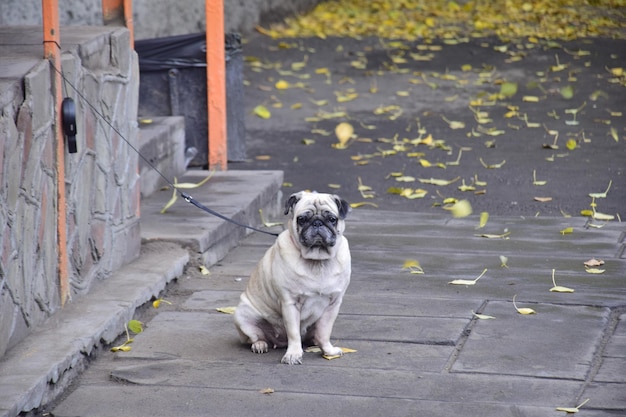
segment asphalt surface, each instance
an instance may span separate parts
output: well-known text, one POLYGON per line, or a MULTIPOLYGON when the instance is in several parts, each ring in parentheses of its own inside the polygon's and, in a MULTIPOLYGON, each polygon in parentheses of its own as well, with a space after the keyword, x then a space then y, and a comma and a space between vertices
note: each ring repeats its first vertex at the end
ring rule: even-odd
POLYGON ((246 117, 248 162, 233 165, 238 169, 283 169, 288 189, 332 190, 353 202, 366 202, 382 209, 437 213, 446 198, 469 200, 475 212, 484 211, 498 215, 579 215, 581 211, 591 209, 590 193, 602 193, 612 184, 605 198, 595 200, 597 212, 626 215, 626 183, 624 177, 626 154, 626 77, 618 70, 626 68, 624 40, 586 39, 567 42, 503 42, 495 38, 463 40, 456 44, 337 38, 274 39, 259 35, 249 40, 242 48, 246 57, 246 117), (355 133, 345 149, 336 149, 335 127, 343 121, 352 124, 355 133), (389 192, 391 188, 421 189, 428 193, 422 198, 411 199, 389 192), (497 97, 505 83, 515 83, 517 92, 497 97), (263 104, 272 114, 267 120, 256 115, 253 110, 263 104), (444 180, 452 184, 443 186, 422 183, 418 180, 444 180), (367 190, 365 199, 358 187, 367 190), (536 196, 551 201, 535 201, 536 196))
MULTIPOLYGON (((623 78, 610 75, 610 68, 624 68, 623 41, 601 40, 572 42, 558 47, 508 45, 522 57, 494 50, 501 42, 479 40, 421 50, 416 44, 383 44, 379 40, 307 39, 275 41, 258 36, 245 44, 245 55, 258 57, 260 65, 250 58, 246 69, 246 118, 249 161, 230 165, 231 170, 194 191, 194 197, 229 215, 259 224, 258 202, 275 200, 277 173, 253 174, 236 170, 268 169, 285 171, 281 199, 299 189, 331 190, 359 206, 348 216, 346 232, 352 250, 353 276, 332 337, 337 345, 357 350, 329 362, 317 353, 306 353, 303 366, 280 365, 281 349, 259 356, 240 344, 231 317, 215 309, 235 306, 252 268, 274 240, 254 232, 221 260, 210 257, 213 245, 237 233, 181 201, 165 216, 157 213, 172 195, 168 190, 142 201, 142 235, 147 242, 138 267, 108 283, 112 292, 96 293, 57 322, 55 344, 33 343, 15 351, 16 362, 0 367, 0 399, 8 403, 9 389, 40 372, 38 383, 19 393, 21 404, 30 404, 35 388, 58 386, 56 399, 30 414, 61 417, 131 415, 231 416, 235 415, 284 416, 311 414, 374 416, 533 416, 565 415, 556 408, 580 406, 578 416, 614 416, 626 414, 626 231, 620 220, 590 222, 578 212, 590 208, 590 193, 602 193, 612 183, 606 197, 596 197, 597 211, 624 217, 624 114, 623 78), (138 285, 151 287, 142 294, 166 299, 157 310, 147 303, 134 316, 145 323, 145 331, 135 336, 130 352, 110 352, 127 339, 119 325, 138 285), (89 332, 93 316, 117 315, 119 339, 96 349, 91 341, 101 338, 89 332), (161 263, 173 257, 187 263, 184 271, 165 288, 147 283, 161 263), (469 199, 475 214, 456 219, 440 207, 446 198, 469 199), (333 148, 335 125, 348 121, 357 133, 345 149, 333 148), (391 187, 422 188, 428 192, 424 198, 409 199, 386 192, 391 187), (62 355, 67 376, 84 373, 69 385, 44 355, 62 355), (518 93, 490 104, 489 94, 500 92, 501 82, 517 82, 518 93), (263 103, 272 114, 267 120, 254 115, 253 109, 263 103), (558 90, 567 83, 574 85, 574 97, 565 100, 558 90), (601 258, 605 263, 591 272, 582 262, 601 258), (336 111, 348 115, 306 122, 305 117, 326 117, 336 111), (409 53, 432 54, 430 60, 414 61, 409 53), (444 186, 421 183, 417 179, 452 181, 444 186), (489 222, 480 228, 479 211, 490 212, 489 222), (533 89, 537 71, 544 71, 547 79, 533 89), (335 92, 358 97, 338 104, 335 92), (580 108, 574 125, 565 110, 580 108), (204 261, 211 274, 203 275, 197 267, 204 261), (281 79, 294 88, 275 89, 281 79), (463 181, 477 190, 460 191, 463 181), (415 177, 415 182, 398 182, 396 178, 415 177), (522 100, 523 96, 537 96, 537 103, 522 100), (484 105, 468 107, 470 101, 480 99, 484 105), (560 285, 574 292, 550 291, 560 285), (294 77, 282 69, 311 76, 294 77), (552 197, 548 202, 534 201, 534 197, 552 197), (423 167, 420 158, 436 166, 423 167), (329 100, 320 106, 310 100, 329 100), (565 147, 570 138, 577 147, 565 147)), ((278 210, 267 211, 267 221, 283 221, 278 210)), ((194 182, 206 172, 195 172, 180 180, 194 182)))

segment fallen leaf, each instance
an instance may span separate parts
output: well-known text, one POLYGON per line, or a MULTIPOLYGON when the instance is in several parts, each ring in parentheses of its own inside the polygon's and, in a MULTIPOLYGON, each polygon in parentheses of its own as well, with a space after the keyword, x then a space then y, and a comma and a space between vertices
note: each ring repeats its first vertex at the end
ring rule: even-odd
POLYGON ((508 261, 508 257, 501 255, 499 257, 501 264, 500 266, 506 268, 508 268, 508 264, 507 266, 508 261))
POLYGON ((162 303, 165 303, 169 305, 172 305, 172 303, 164 299, 160 298, 156 300, 152 302, 152 304, 155 309, 159 308, 162 303))
POLYGON ((508 239, 508 236, 512 233, 507 231, 508 232, 506 232, 502 234, 477 234, 474 236, 481 237, 491 239, 508 239))
POLYGON ((610 189, 612 184, 612 180, 610 180, 607 188, 604 192, 600 193, 588 193, 589 197, 594 198, 606 198, 607 196, 607 194, 610 189))
POLYGON ((216 311, 226 314, 234 314, 235 310, 236 310, 236 306, 230 306, 228 307, 222 307, 216 308, 216 311))
POLYGON ((275 392, 275 390, 271 388, 265 388, 260 390, 259 389, 259 393, 269 395, 267 394, 271 394, 275 392))
POLYGON ((601 274, 605 272, 605 269, 591 268, 587 268, 584 270, 588 273, 593 274, 601 274))
POLYGON ((552 292, 573 293, 574 289, 562 286, 557 286, 555 280, 555 269, 552 269, 552 278, 553 286, 550 290, 550 292, 552 292))
POLYGON ((478 280, 487 272, 487 271, 486 267, 483 271, 476 279, 472 280, 458 279, 448 282, 448 284, 457 285, 464 285, 468 286, 475 285, 478 280))
POLYGON ((412 274, 424 274, 424 273, 423 269, 420 264, 418 260, 410 259, 405 261, 402 268, 403 270, 407 270, 412 274))
POLYGON ((584 265, 588 267, 594 267, 603 265, 606 263, 602 260, 601 260, 593 258, 589 260, 584 262, 584 265))
POLYGON ((129 330, 134 333, 137 334, 143 332, 143 328, 144 324, 140 321, 135 319, 129 321, 127 325, 129 330))
POLYGON ((501 162, 497 164, 493 164, 489 165, 484 162, 482 158, 479 158, 479 160, 484 167, 488 169, 497 169, 502 167, 506 162, 506 160, 504 160, 501 162))
POLYGON ((347 146, 347 144, 354 132, 354 129, 352 125, 346 122, 341 122, 343 123, 338 124, 335 129, 335 133, 339 142, 337 148, 341 149, 345 149, 347 146))
POLYGON ((483 320, 492 319, 496 319, 496 317, 488 315, 482 314, 478 314, 473 312, 473 316, 479 319, 483 320))
POLYGON ((460 218, 469 216, 472 212, 472 208, 470 202, 467 200, 461 200, 457 202, 451 207, 447 209, 451 211, 452 216, 456 218, 460 218))
POLYGON ((536 314, 536 311, 531 308, 518 308, 515 302, 516 295, 514 295, 513 298, 513 304, 518 313, 524 315, 536 314))
POLYGON ((574 229, 573 227, 567 227, 567 228, 560 230, 560 232, 562 235, 569 234, 573 233, 574 229))
POLYGON ((586 399, 586 400, 576 407, 558 407, 557 406, 556 411, 562 411, 568 413, 577 413, 581 407, 589 401, 589 399, 586 399))
POLYGON ((434 185, 443 186, 449 185, 459 180, 460 178, 461 177, 457 177, 451 180, 436 179, 432 178, 428 179, 419 179, 417 180, 421 183, 434 185))
POLYGON ((271 113, 266 107, 262 105, 259 105, 254 108, 253 113, 259 117, 263 119, 268 119, 271 117, 271 113))
POLYGON ((553 200, 553 198, 551 197, 534 197, 534 200, 540 202, 549 202, 553 200))
POLYGON ((479 229, 484 228, 486 225, 488 221, 489 217, 489 213, 487 212, 481 212, 480 216, 479 225, 475 228, 479 229))

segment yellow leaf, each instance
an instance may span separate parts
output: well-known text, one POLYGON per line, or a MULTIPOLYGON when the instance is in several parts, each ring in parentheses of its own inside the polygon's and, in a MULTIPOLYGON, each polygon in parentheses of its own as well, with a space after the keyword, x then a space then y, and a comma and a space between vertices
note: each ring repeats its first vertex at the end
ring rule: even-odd
POLYGON ((474 236, 481 237, 491 239, 508 239, 508 236, 512 233, 510 232, 506 232, 502 234, 477 234, 474 236))
POLYGON ((491 164, 489 165, 485 163, 481 157, 479 160, 483 166, 484 167, 488 169, 497 169, 502 167, 506 162, 506 160, 504 160, 501 162, 497 164, 491 164))
POLYGON ((287 81, 283 80, 280 80, 275 83, 275 88, 279 90, 289 89, 290 85, 287 81))
POLYGON ((574 291, 573 289, 566 287, 561 286, 557 286, 555 280, 555 269, 552 269, 552 278, 553 286, 550 290, 550 292, 552 292, 573 293, 574 291))
POLYGON ((574 139, 569 139, 566 144, 566 146, 569 150, 573 150, 576 149, 577 145, 577 141, 574 139))
POLYGON ((271 117, 271 113, 266 107, 262 105, 258 105, 253 109, 254 114, 263 119, 268 119, 271 117))
POLYGON ((589 399, 585 399, 581 404, 576 407, 558 407, 557 406, 556 411, 562 411, 568 413, 577 413, 581 407, 589 401, 589 399))
POLYGON ((230 306, 228 307, 224 307, 216 308, 216 311, 226 314, 234 314, 235 310, 236 310, 236 306, 230 306))
POLYGON ((127 352, 131 350, 132 348, 132 347, 125 344, 123 345, 111 348, 112 353, 113 352, 119 352, 117 351, 127 352))
POLYGON ((202 275, 210 275, 210 271, 209 270, 206 266, 200 264, 199 269, 202 275))
POLYGON ((479 319, 483 320, 492 319, 497 319, 493 316, 482 314, 473 313, 473 316, 479 319))
POLYGON ((592 217, 597 220, 609 221, 614 219, 615 217, 614 215, 604 214, 605 213, 595 212, 594 210, 592 217))
POLYGON ((203 180, 197 183, 178 183, 175 179, 173 186, 178 189, 178 188, 187 189, 192 189, 197 188, 205 184, 215 173, 215 169, 214 169, 210 171, 210 173, 203 180))
POLYGON ((271 388, 265 388, 258 391, 262 394, 267 394, 265 395, 271 394, 275 392, 275 390, 271 388))
POLYGON ((536 312, 536 311, 530 308, 518 308, 515 302, 516 295, 514 295, 513 299, 513 303, 514 307, 517 311, 519 314, 526 315, 535 314, 536 312))
POLYGON ((432 178, 428 179, 419 179, 417 180, 421 183, 434 185, 443 186, 449 185, 459 180, 460 178, 461 177, 457 177, 451 180, 436 179, 432 178))
POLYGON ((307 145, 311 145, 315 143, 316 141, 313 139, 308 139, 306 138, 302 140, 302 142, 303 144, 309 146, 307 145))
POLYGON ((375 208, 378 208, 378 205, 374 203, 370 202, 357 202, 355 203, 350 203, 350 207, 354 208, 358 208, 368 205, 366 206, 371 206, 375 208))
POLYGON ((424 272, 418 260, 409 259, 404 262, 402 269, 404 270, 408 270, 412 274, 424 274, 424 272))
POLYGON ((586 272, 592 274, 601 274, 605 272, 605 270, 604 269, 592 268, 585 268, 586 272))
POLYGON ((472 212, 472 208, 470 202, 467 200, 461 200, 456 203, 449 209, 451 212, 453 217, 460 218, 469 216, 472 212))
POLYGON ((524 96, 522 99, 523 102, 532 102, 534 103, 539 102, 539 97, 535 96, 524 96))
POLYGON ((476 229, 480 229, 485 227, 488 221, 489 217, 489 213, 487 212, 481 212, 480 217, 479 224, 476 229))
POLYGON ((258 155, 254 158, 257 160, 262 161, 266 161, 271 159, 271 156, 269 155, 258 155))
POLYGON ((336 126, 335 131, 336 136, 341 146, 345 146, 352 136, 354 132, 354 129, 352 125, 346 122, 342 122, 336 126))
POLYGON ((508 263, 508 257, 501 255, 499 257, 501 264, 500 266, 508 269, 507 261, 508 263))
MULTIPOLYGON (((171 198, 161 210, 160 213, 163 214, 176 202, 178 195, 178 193, 176 189, 174 188, 173 194, 171 198)), ((175 184, 176 182, 176 177, 174 180, 175 184)))
POLYGON ((553 200, 553 198, 551 197, 534 197, 534 200, 540 202, 549 202, 553 200))
POLYGON ((611 137, 617 142, 619 142, 619 137, 617 131, 615 127, 611 127, 610 132, 611 137))
POLYGON ((478 280, 487 272, 487 271, 486 267, 481 274, 475 279, 473 280, 469 280, 459 279, 448 282, 448 284, 457 285, 464 285, 468 286, 475 285, 478 280))
POLYGON ((560 230, 560 232, 562 235, 574 233, 572 232, 574 231, 573 227, 567 227, 567 228, 560 230))

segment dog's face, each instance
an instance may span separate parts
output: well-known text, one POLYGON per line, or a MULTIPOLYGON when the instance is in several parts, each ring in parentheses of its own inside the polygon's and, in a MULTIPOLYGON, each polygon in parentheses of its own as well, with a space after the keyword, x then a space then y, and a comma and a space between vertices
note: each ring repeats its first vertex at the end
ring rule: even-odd
POLYGON ((338 239, 343 233, 345 226, 344 220, 350 208, 346 201, 335 195, 312 192, 301 191, 290 196, 285 205, 285 214, 292 213, 289 222, 289 228, 294 242, 299 246, 303 259, 322 260, 333 258, 336 253, 336 246, 338 239))

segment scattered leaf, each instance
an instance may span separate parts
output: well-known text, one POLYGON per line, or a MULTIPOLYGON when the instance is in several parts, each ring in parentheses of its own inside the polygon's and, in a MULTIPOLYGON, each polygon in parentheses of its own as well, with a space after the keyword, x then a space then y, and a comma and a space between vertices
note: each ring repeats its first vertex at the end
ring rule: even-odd
POLYGON ((275 391, 274 389, 270 388, 266 388, 259 390, 259 393, 268 395, 274 393, 275 391))
POLYGON ((552 292, 573 293, 575 291, 572 289, 567 287, 561 286, 557 286, 555 280, 555 269, 552 269, 552 280, 553 286, 550 290, 550 292, 552 292))
POLYGON ((474 236, 481 237, 491 239, 508 239, 508 236, 512 233, 508 231, 502 234, 477 234, 474 236))
POLYGON ((352 125, 346 122, 341 122, 343 123, 338 124, 335 129, 335 133, 339 142, 335 148, 341 149, 345 149, 347 146, 347 144, 354 132, 354 129, 352 125))
POLYGON ((172 305, 172 303, 162 298, 158 298, 160 299, 155 300, 152 304, 155 309, 159 308, 162 303, 165 303, 169 305, 172 305))
POLYGON ((424 274, 424 273, 423 269, 420 264, 418 260, 410 259, 405 261, 402 268, 403 270, 407 270, 412 274, 424 274))
POLYGON ((518 313, 524 315, 536 314, 536 311, 531 308, 518 308, 515 302, 516 295, 514 295, 513 298, 513 304, 518 313))
POLYGON ((271 113, 266 107, 262 105, 259 105, 254 108, 253 113, 259 117, 263 119, 268 119, 271 117, 271 113))
POLYGON ((508 264, 507 266, 508 261, 508 257, 501 255, 499 257, 501 264, 500 266, 508 269, 508 264))
POLYGON ((264 227, 269 228, 276 226, 279 226, 283 224, 282 222, 270 222, 265 219, 263 213, 262 209, 259 209, 259 213, 261 221, 264 227))
POLYGON ((601 274, 605 272, 605 269, 591 268, 587 268, 584 270, 588 273, 593 274, 601 274))
POLYGON ((143 332, 143 324, 141 321, 132 319, 128 323, 128 330, 136 334, 143 332))
POLYGON ((456 218, 460 218, 469 216, 472 212, 472 208, 470 202, 467 200, 460 200, 447 209, 451 211, 452 216, 456 218))
POLYGON ((567 227, 567 228, 560 230, 560 232, 562 235, 569 234, 573 233, 574 229, 573 227, 567 227))
POLYGON ((568 413, 577 413, 581 407, 589 401, 589 399, 585 399, 581 404, 576 407, 558 407, 557 406, 556 411, 562 411, 568 413))
POLYGON ((600 193, 589 193, 588 195, 592 198, 606 198, 607 196, 607 194, 610 189, 612 184, 612 180, 610 180, 607 188, 604 192, 600 193))
POLYGON ((492 319, 496 319, 496 317, 488 315, 475 313, 473 311, 473 316, 479 319, 483 320, 492 319))
POLYGON ((589 260, 584 262, 584 265, 587 267, 594 267, 603 265, 606 263, 602 260, 596 259, 597 258, 593 258, 589 260))
POLYGON ((488 221, 489 217, 489 213, 487 212, 481 212, 480 216, 479 225, 475 228, 479 229, 484 228, 486 225, 488 221))
POLYGON ((551 197, 534 197, 534 200, 540 202, 549 202, 553 200, 553 198, 551 197))
POLYGON ((472 280, 458 279, 448 282, 448 284, 457 285, 464 285, 468 286, 475 285, 478 280, 487 272, 487 271, 486 267, 483 271, 476 279, 472 280))
POLYGON ((236 306, 231 306, 227 307, 222 307, 216 308, 216 311, 226 314, 234 314, 236 309, 236 306))

